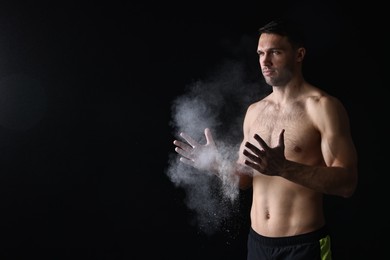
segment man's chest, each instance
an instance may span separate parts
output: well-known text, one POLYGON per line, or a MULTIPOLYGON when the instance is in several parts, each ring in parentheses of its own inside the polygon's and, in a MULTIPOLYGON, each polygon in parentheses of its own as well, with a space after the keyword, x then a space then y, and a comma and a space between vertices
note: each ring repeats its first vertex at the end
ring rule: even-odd
POLYGON ((284 135, 284 142, 286 155, 290 155, 294 157, 298 156, 298 157, 307 155, 312 152, 320 150, 320 134, 314 126, 312 122, 304 112, 296 112, 278 113, 263 113, 256 115, 250 126, 248 140, 252 143, 257 144, 253 137, 256 133, 271 147, 278 146, 280 139, 280 135, 283 129, 285 130, 284 135))

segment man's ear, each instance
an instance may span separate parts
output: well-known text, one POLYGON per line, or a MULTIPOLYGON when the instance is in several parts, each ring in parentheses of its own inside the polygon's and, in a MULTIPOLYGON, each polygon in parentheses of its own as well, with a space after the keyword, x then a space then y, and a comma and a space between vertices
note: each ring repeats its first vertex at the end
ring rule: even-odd
POLYGON ((298 48, 297 53, 297 62, 302 62, 304 58, 306 53, 306 49, 302 47, 300 48, 298 48))

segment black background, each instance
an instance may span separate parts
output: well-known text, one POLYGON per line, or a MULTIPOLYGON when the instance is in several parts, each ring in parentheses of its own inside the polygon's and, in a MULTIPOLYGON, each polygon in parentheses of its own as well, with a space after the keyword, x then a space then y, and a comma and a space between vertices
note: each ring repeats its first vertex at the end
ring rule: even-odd
POLYGON ((257 28, 279 14, 293 16, 305 22, 312 36, 305 74, 308 80, 341 99, 350 114, 352 131, 359 155, 359 187, 351 199, 327 197, 325 204, 332 233, 335 259, 376 259, 387 251, 389 224, 386 177, 387 171, 388 116, 386 88, 388 52, 385 8, 374 2, 346 4, 329 1, 263 1, 206 2, 196 1, 169 2, 165 1, 121 2, 66 1, 53 3, 9 1, 1 3, 0 14, 0 142, 0 247, 1 259, 138 259, 245 259, 248 224, 249 194, 243 191, 241 223, 233 235, 223 230, 211 235, 204 234, 190 221, 192 213, 183 202, 184 191, 172 184, 165 173, 169 155, 173 150, 173 130, 170 125, 172 102, 186 91, 186 87, 195 80, 205 78, 227 58, 246 61, 257 76, 256 40, 241 47, 242 36, 255 38, 257 28))

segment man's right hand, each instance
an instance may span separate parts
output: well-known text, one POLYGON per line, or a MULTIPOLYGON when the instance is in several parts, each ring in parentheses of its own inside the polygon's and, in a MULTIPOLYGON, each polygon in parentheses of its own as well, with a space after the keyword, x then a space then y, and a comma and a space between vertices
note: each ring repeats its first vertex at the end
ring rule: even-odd
POLYGON ((184 163, 194 167, 200 170, 210 171, 216 173, 217 173, 218 169, 218 152, 210 130, 209 128, 205 128, 204 132, 206 139, 206 144, 203 145, 196 141, 190 136, 185 133, 180 133, 180 135, 186 142, 178 140, 174 140, 175 150, 181 156, 180 161, 184 163))

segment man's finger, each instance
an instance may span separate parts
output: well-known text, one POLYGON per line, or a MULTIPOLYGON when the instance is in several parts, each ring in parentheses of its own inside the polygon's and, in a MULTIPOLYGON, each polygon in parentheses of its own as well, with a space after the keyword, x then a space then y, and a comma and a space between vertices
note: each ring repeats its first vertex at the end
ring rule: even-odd
POLYGON ((248 151, 248 150, 245 149, 243 152, 243 154, 253 161, 260 160, 261 160, 261 158, 256 156, 248 151))
POLYGON ((285 129, 283 129, 280 134, 279 137, 279 146, 284 147, 284 135, 285 129))
POLYGON ((197 146, 198 144, 193 138, 186 134, 187 133, 181 132, 183 133, 180 133, 181 138, 182 137, 193 147, 197 146))
POLYGON ((264 150, 268 150, 269 148, 269 147, 263 139, 257 134, 255 134, 254 137, 255 141, 256 139, 260 145, 263 149, 264 150))

